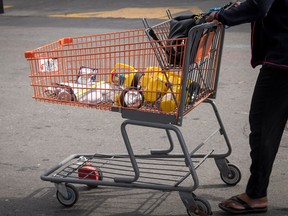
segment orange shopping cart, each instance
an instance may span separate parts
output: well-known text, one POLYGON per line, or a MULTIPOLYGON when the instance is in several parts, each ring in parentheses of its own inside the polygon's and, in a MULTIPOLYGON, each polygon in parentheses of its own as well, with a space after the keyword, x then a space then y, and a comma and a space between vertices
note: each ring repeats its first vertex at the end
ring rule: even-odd
POLYGON ((213 158, 220 172, 221 179, 228 185, 236 185, 241 179, 240 170, 225 158, 231 154, 231 146, 216 106, 213 101, 216 96, 219 72, 224 35, 224 27, 219 23, 207 23, 196 26, 191 29, 187 38, 168 39, 170 20, 150 27, 144 19, 145 29, 141 29, 71 38, 65 38, 24 53, 31 67, 30 79, 34 92, 33 99, 44 102, 118 112, 125 119, 121 126, 121 131, 127 151, 125 154, 102 154, 94 152, 90 154, 76 154, 68 157, 42 175, 40 179, 55 183, 57 190, 56 195, 59 202, 65 206, 73 206, 79 198, 79 193, 74 184, 83 184, 93 187, 100 185, 111 186, 161 190, 166 191, 178 191, 187 211, 188 215, 212 215, 212 209, 207 199, 196 196, 194 192, 199 187, 199 182, 196 170, 207 158, 213 158), (183 117, 203 102, 211 104, 220 126, 209 138, 218 133, 223 136, 227 144, 227 153, 215 154, 213 149, 204 154, 196 152, 205 144, 205 141, 189 151, 179 127, 183 121, 183 117), (148 153, 139 155, 134 154, 127 130, 127 125, 153 128, 166 131, 168 148, 159 150, 152 150, 148 153), (181 153, 174 153, 175 142, 171 133, 174 133, 181 148, 181 153), (178 52, 178 58, 171 54, 171 49, 178 52), (157 36, 157 41, 151 33, 157 36))

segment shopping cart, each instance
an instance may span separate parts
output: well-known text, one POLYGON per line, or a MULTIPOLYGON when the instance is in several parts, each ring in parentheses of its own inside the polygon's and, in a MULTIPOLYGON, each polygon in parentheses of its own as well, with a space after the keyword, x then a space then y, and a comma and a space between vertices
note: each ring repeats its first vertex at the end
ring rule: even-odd
POLYGON ((34 50, 25 52, 25 56, 30 64, 31 72, 31 84, 34 90, 33 98, 39 101, 118 112, 126 119, 121 125, 121 132, 127 150, 126 154, 106 154, 92 153, 71 155, 42 175, 40 179, 55 183, 57 190, 56 195, 59 202, 65 206, 72 206, 78 201, 79 193, 74 184, 84 184, 94 188, 99 185, 172 191, 178 191, 189 215, 211 215, 212 211, 209 203, 206 199, 196 196, 194 192, 199 187, 199 182, 196 170, 207 158, 213 158, 220 172, 221 179, 228 185, 236 185, 241 179, 240 170, 225 158, 231 154, 231 146, 216 106, 212 99, 216 97, 216 93, 224 34, 224 27, 219 23, 208 23, 197 26, 191 29, 187 38, 168 39, 169 25, 169 20, 155 26, 150 27, 146 21, 145 29, 141 29, 110 33, 62 39, 34 50), (207 140, 217 133, 223 136, 227 146, 227 152, 220 154, 216 154, 213 149, 205 153, 196 153, 205 144, 206 140, 189 151, 182 134, 178 126, 182 125, 183 117, 203 102, 211 104, 220 127, 213 134, 209 135, 207 140), (154 150, 145 154, 135 154, 126 129, 128 125, 164 130, 167 136, 168 149, 154 150), (181 152, 175 154, 175 136, 179 143, 181 152), (181 53, 177 58, 166 50, 176 50, 181 53), (151 36, 151 30, 157 36, 157 40, 151 36))

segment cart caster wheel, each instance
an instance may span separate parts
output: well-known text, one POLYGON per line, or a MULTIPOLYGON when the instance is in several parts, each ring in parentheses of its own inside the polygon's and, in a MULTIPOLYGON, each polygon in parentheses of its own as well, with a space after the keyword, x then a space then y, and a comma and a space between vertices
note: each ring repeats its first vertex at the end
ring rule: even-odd
POLYGON ((220 176, 223 182, 230 186, 234 186, 240 182, 241 178, 241 172, 238 167, 232 164, 228 164, 229 172, 230 170, 231 174, 230 176, 223 176, 221 173, 220 176))
POLYGON ((212 212, 211 207, 209 203, 206 199, 199 197, 194 197, 195 202, 197 206, 197 208, 189 209, 187 209, 187 212, 189 216, 205 216, 212 215, 212 212))
MULTIPOLYGON (((98 181, 102 181, 103 179, 103 172, 99 169, 101 168, 97 168, 98 174, 98 181)), ((95 185, 87 184, 88 187, 92 189, 94 188, 98 188, 98 185, 95 185)))
POLYGON ((67 198, 62 195, 58 190, 56 193, 57 200, 60 202, 58 203, 60 203, 66 207, 71 207, 77 202, 79 197, 79 193, 75 186, 71 185, 72 184, 67 184, 66 187, 68 196, 67 198))

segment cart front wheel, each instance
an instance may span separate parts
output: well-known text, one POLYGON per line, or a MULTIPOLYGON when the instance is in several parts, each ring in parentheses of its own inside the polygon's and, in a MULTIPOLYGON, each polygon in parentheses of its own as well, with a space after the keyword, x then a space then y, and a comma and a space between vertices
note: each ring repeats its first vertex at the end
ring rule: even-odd
POLYGON ((71 207, 77 202, 79 197, 79 193, 75 186, 71 185, 72 184, 67 184, 66 187, 67 193, 67 197, 64 197, 57 189, 56 195, 57 199, 59 202, 60 203, 66 207, 71 207))
POLYGON ((234 186, 240 182, 241 178, 241 172, 238 167, 232 164, 228 164, 228 169, 229 167, 230 174, 229 176, 225 176, 221 174, 220 175, 220 176, 224 183, 225 183, 230 186, 234 186))
POLYGON ((206 199, 199 197, 195 197, 194 200, 195 198, 195 202, 197 206, 198 207, 191 209, 187 209, 187 212, 189 216, 196 216, 200 215, 198 216, 207 215, 212 215, 211 207, 209 203, 206 199))

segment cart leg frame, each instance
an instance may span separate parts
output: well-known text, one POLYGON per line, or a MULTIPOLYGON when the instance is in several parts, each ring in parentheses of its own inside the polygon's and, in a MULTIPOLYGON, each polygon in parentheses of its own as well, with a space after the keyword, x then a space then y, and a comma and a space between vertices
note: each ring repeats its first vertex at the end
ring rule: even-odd
POLYGON ((193 191, 199 186, 199 180, 192 160, 191 159, 191 155, 188 149, 183 136, 180 130, 176 126, 168 124, 162 124, 158 123, 146 122, 131 120, 130 121, 129 119, 124 121, 121 125, 121 131, 127 151, 131 161, 135 174, 134 178, 119 178, 115 179, 115 181, 120 182, 131 182, 135 181, 139 178, 140 172, 137 164, 135 155, 133 152, 126 128, 128 124, 129 125, 141 126, 160 129, 164 129, 166 132, 169 140, 170 146, 169 150, 165 151, 153 151, 155 156, 155 152, 162 154, 165 152, 170 153, 173 149, 173 141, 171 136, 170 131, 174 131, 178 139, 180 146, 182 150, 184 159, 185 159, 186 165, 189 169, 192 178, 194 183, 190 190, 193 191))
MULTIPOLYGON (((58 192, 65 199, 68 197, 67 184, 71 183, 78 184, 111 186, 131 188, 147 189, 167 191, 178 191, 181 199, 189 215, 208 215, 212 214, 209 202, 205 199, 196 196, 194 192, 199 186, 199 180, 196 171, 199 166, 208 158, 213 158, 220 172, 222 180, 229 185, 236 185, 240 180, 241 174, 237 167, 229 163, 229 161, 225 158, 230 155, 232 151, 231 145, 216 105, 213 100, 207 98, 204 102, 211 105, 219 125, 220 129, 216 131, 205 140, 210 139, 215 133, 220 132, 226 142, 228 150, 224 153, 220 154, 214 154, 214 149, 207 154, 199 153, 196 152, 205 144, 206 141, 204 141, 190 152, 188 151, 188 147, 180 130, 178 127, 172 124, 166 124, 154 122, 148 122, 128 119, 121 123, 121 132, 127 152, 125 155, 130 161, 132 169, 132 176, 125 176, 115 177, 110 181, 102 180, 104 181, 86 180, 68 177, 62 178, 56 175, 51 176, 52 173, 63 166, 70 161, 82 157, 92 158, 98 154, 75 154, 68 157, 41 176, 41 179, 45 181, 50 181, 54 183, 58 192), (173 185, 159 185, 138 183, 137 181, 140 177, 140 170, 137 161, 138 158, 181 158, 185 161, 185 165, 187 168, 187 173, 173 185), (168 139, 168 147, 163 149, 156 149, 150 150, 150 154, 135 155, 129 137, 127 129, 128 125, 161 129, 165 131, 168 139), (171 152, 174 150, 174 142, 172 138, 172 132, 174 132, 181 148, 182 152, 176 154, 171 152), (192 183, 187 186, 182 186, 181 183, 190 176, 192 179, 192 183), (202 158, 202 160, 196 164, 191 160, 194 158, 202 158)), ((64 205, 71 206, 78 200, 77 191, 75 193, 75 199, 71 199, 71 205, 68 198, 68 205, 65 201, 64 205)), ((123 157, 124 155, 117 154, 119 155, 110 155, 113 159, 114 156, 123 157)), ((103 157, 107 157, 108 155, 102 155, 103 157)))

